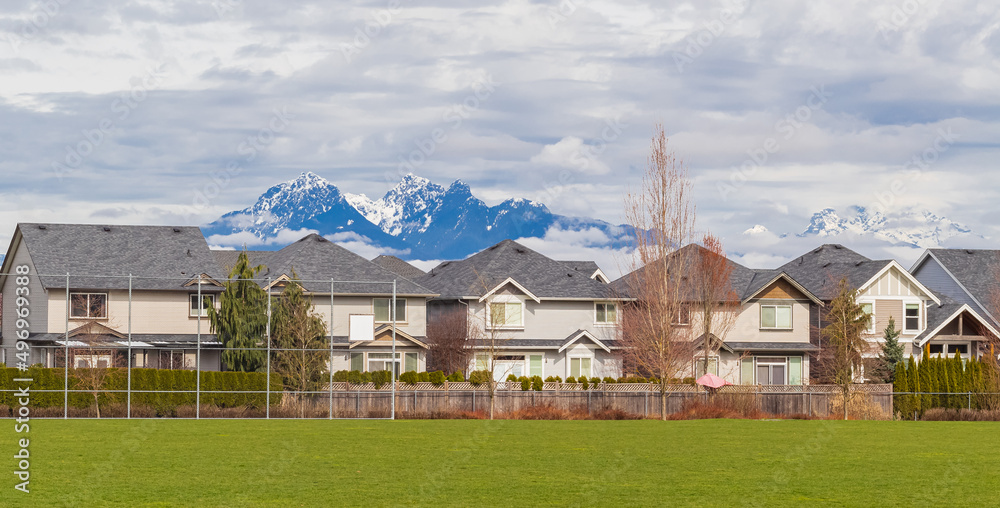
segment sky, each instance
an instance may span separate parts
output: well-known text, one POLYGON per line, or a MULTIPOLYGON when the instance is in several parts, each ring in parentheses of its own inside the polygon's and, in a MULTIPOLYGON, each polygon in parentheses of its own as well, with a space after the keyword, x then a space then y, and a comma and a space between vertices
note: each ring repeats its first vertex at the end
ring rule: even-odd
MULTIPOLYGON (((8 242, 16 223, 26 221, 199 225, 251 204, 266 188, 310 170, 349 192, 379 197, 409 171, 443 185, 460 178, 490 204, 516 196, 542 201, 555 213, 623 222, 623 194, 638 187, 655 124, 662 124, 671 146, 690 170, 700 229, 717 233, 735 258, 755 267, 772 267, 821 243, 815 238, 798 238, 814 213, 830 207, 845 215, 854 205, 898 215, 925 210, 965 225, 977 236, 958 240, 979 247, 1000 236, 996 220, 1000 175, 995 169, 1000 128, 1000 8, 987 1, 740 1, 658 2, 581 0, 480 2, 386 0, 350 2, 44 0, 0 3, 0 242, 8 242), (743 232, 759 223, 769 231, 751 236, 743 232)), ((915 260, 913 249, 893 248, 871 238, 843 236, 836 240, 870 256, 915 260)), ((555 233, 530 245, 550 255, 579 252, 574 239, 555 233)), ((614 253, 582 251, 609 264, 614 253)))

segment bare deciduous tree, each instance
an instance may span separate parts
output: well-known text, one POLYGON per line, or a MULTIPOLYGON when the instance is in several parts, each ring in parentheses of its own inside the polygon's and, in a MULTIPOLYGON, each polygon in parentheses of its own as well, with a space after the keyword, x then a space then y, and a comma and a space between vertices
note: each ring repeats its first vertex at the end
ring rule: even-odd
POLYGON ((467 371, 470 358, 469 323, 468 312, 464 306, 453 308, 441 309, 434 312, 433 318, 428 320, 427 334, 430 350, 428 362, 428 371, 441 370, 447 374, 457 371, 467 371))
POLYGON ((304 392, 314 391, 320 387, 329 357, 324 351, 328 346, 326 328, 323 319, 314 312, 310 298, 306 296, 294 270, 291 280, 277 299, 272 316, 272 343, 275 350, 273 368, 282 378, 285 388, 295 392, 301 418, 304 417, 304 401, 309 398, 304 392))
POLYGON ((477 280, 485 296, 476 312, 471 314, 468 330, 470 343, 475 355, 475 371, 486 372, 487 379, 483 380, 487 385, 489 400, 489 419, 495 419, 495 396, 498 385, 497 376, 498 362, 511 338, 509 328, 523 323, 524 307, 499 298, 496 292, 490 293, 494 288, 487 277, 477 272, 477 280))
POLYGON ((112 368, 126 366, 128 361, 116 347, 109 345, 121 338, 113 334, 113 325, 108 319, 107 303, 105 299, 90 299, 85 295, 81 295, 83 300, 79 297, 73 303, 76 310, 86 307, 85 316, 105 316, 101 319, 89 319, 83 322, 75 329, 72 340, 83 345, 70 349, 70 357, 66 363, 72 377, 76 382, 77 388, 90 394, 93 398, 97 418, 101 418, 100 396, 106 386, 112 368))
POLYGON ((857 290, 850 285, 845 277, 838 282, 838 294, 829 304, 825 312, 827 324, 821 330, 823 337, 827 339, 827 345, 821 354, 822 360, 820 364, 827 378, 840 387, 843 399, 843 418, 847 420, 852 387, 863 364, 865 355, 871 348, 873 344, 866 339, 872 318, 856 300, 857 290))
POLYGON ((631 274, 626 280, 626 295, 635 302, 624 307, 621 318, 620 335, 623 363, 659 379, 661 398, 661 416, 666 419, 666 390, 671 378, 679 377, 690 366, 693 355, 691 327, 679 322, 682 312, 686 312, 686 298, 691 292, 690 281, 682 274, 688 262, 679 248, 691 242, 694 236, 695 209, 690 200, 691 187, 684 164, 667 145, 667 140, 662 125, 656 125, 641 189, 628 193, 625 199, 626 221, 634 230, 635 251, 631 264, 631 274))
POLYGON ((692 306, 697 309, 702 341, 702 359, 705 372, 709 372, 710 359, 717 354, 719 349, 738 318, 740 310, 740 296, 733 288, 731 279, 733 268, 727 257, 720 239, 710 234, 706 234, 702 241, 703 248, 698 251, 697 259, 693 261, 691 274, 694 292, 692 306))

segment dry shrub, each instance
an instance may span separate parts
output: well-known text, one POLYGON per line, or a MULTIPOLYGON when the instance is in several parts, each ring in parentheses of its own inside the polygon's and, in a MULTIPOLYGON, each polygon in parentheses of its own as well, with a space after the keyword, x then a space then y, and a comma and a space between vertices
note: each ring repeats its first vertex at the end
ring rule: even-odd
POLYGON ((773 417, 759 410, 753 400, 752 395, 745 397, 740 394, 733 394, 737 396, 715 397, 706 402, 696 399, 686 400, 680 411, 666 416, 670 420, 722 419, 760 419, 773 417))
POLYGON ((618 408, 616 408, 609 406, 605 406, 590 415, 589 418, 595 420, 634 420, 643 419, 642 415, 630 413, 618 408))
POLYGON ((574 413, 557 408, 550 404, 544 404, 540 405, 530 406, 512 412, 505 416, 507 419, 518 420, 563 420, 580 419, 573 417, 574 413))
POLYGON ((439 411, 413 411, 397 412, 396 419, 484 419, 488 416, 482 412, 477 412, 454 410, 441 410, 439 411))
MULTIPOLYGON (((889 420, 893 418, 891 412, 884 410, 881 405, 873 402, 871 395, 866 393, 856 392, 849 397, 848 416, 851 419, 862 420, 889 420)), ((828 419, 839 419, 843 417, 843 394, 838 392, 831 395, 829 406, 830 411, 828 419)))
POLYGON ((922 420, 927 421, 1000 421, 1000 410, 991 410, 985 409, 981 410, 961 409, 932 408, 925 411, 922 420))

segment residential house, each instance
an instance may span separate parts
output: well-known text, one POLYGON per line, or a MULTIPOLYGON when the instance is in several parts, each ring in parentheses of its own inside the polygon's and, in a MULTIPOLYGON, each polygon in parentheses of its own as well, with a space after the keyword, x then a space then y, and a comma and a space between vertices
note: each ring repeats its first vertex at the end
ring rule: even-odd
POLYGON ((205 307, 198 300, 198 292, 210 299, 220 292, 219 271, 203 235, 197 227, 141 226, 117 226, 21 223, 17 225, 3 263, 0 287, 3 297, 2 341, 4 362, 13 366, 17 333, 16 296, 27 298, 30 362, 52 367, 64 365, 65 351, 69 350, 71 364, 77 366, 125 365, 126 359, 135 367, 168 368, 193 368, 200 352, 202 367, 207 370, 219 369, 221 345, 209 331, 205 307), (27 286, 19 285, 15 270, 22 265, 29 267, 27 286))
MULTIPOLYGON (((795 385, 807 383, 809 378, 809 356, 818 349, 810 340, 811 308, 822 305, 820 300, 786 273, 779 270, 753 270, 726 258, 729 275, 729 286, 713 320, 712 344, 721 344, 706 363, 704 359, 703 317, 698 309, 701 297, 689 289, 683 294, 684 309, 675 320, 682 332, 681 336, 693 341, 698 350, 694 354, 688 376, 697 377, 709 371, 734 384, 795 385)), ((704 256, 719 255, 692 243, 673 253, 680 273, 677 283, 692 282, 696 267, 704 256)), ((625 294, 648 272, 648 265, 623 277, 612 284, 620 294, 625 294)))
POLYGON ((915 338, 911 353, 920 358, 926 349, 932 355, 953 355, 957 353, 964 358, 977 357, 987 352, 991 340, 1000 337, 998 333, 997 307, 998 295, 996 291, 1000 266, 1000 250, 946 249, 927 249, 910 269, 914 277, 942 297, 939 305, 929 307, 926 331, 915 338))
MULTIPOLYGON (((393 370, 400 372, 425 370, 428 347, 426 336, 426 303, 435 293, 316 234, 311 234, 277 251, 247 251, 252 266, 263 265, 264 269, 257 275, 256 281, 272 295, 278 295, 293 277, 297 278, 314 305, 314 311, 323 321, 332 339, 331 353, 333 370, 355 370, 364 371, 393 370), (392 312, 395 295, 395 317, 392 312)), ((217 250, 213 253, 219 265, 229 274, 241 252, 217 250)))
POLYGON ((595 263, 554 260, 511 240, 505 240, 466 259, 442 263, 415 281, 439 294, 427 304, 430 320, 441 319, 448 312, 461 312, 472 328, 491 338, 498 347, 486 347, 483 341, 473 341, 474 354, 469 369, 484 369, 489 361, 486 351, 498 351, 494 375, 499 381, 511 374, 516 376, 603 377, 621 375, 620 363, 614 350, 620 301, 595 263))

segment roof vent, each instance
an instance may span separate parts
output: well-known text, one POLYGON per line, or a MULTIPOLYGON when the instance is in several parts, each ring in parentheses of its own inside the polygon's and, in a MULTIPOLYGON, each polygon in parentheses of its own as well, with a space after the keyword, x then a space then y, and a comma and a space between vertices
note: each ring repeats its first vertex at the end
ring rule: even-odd
POLYGON ((822 268, 826 268, 830 266, 833 263, 828 262, 824 264, 823 263, 822 268))
POLYGON ((172 229, 174 233, 180 233, 181 231, 181 229, 177 227, 172 228, 172 229))
POLYGON ((47 225, 41 224, 39 224, 38 227, 41 230, 45 230, 47 229, 47 225))
POLYGON ((974 251, 970 249, 968 249, 967 248, 966 253, 971 255, 974 254, 974 251))
POLYGON ((858 267, 862 265, 863 263, 863 261, 857 261, 855 264, 856 267, 858 267))
POLYGON ((108 226, 104 226, 103 229, 106 232, 110 232, 111 230, 112 229, 108 226))
POLYGON ((839 244, 835 244, 834 243, 833 248, 837 250, 843 249, 843 246, 839 244))
POLYGON ((192 257, 191 250, 189 249, 187 249, 186 253, 188 257, 192 257))

